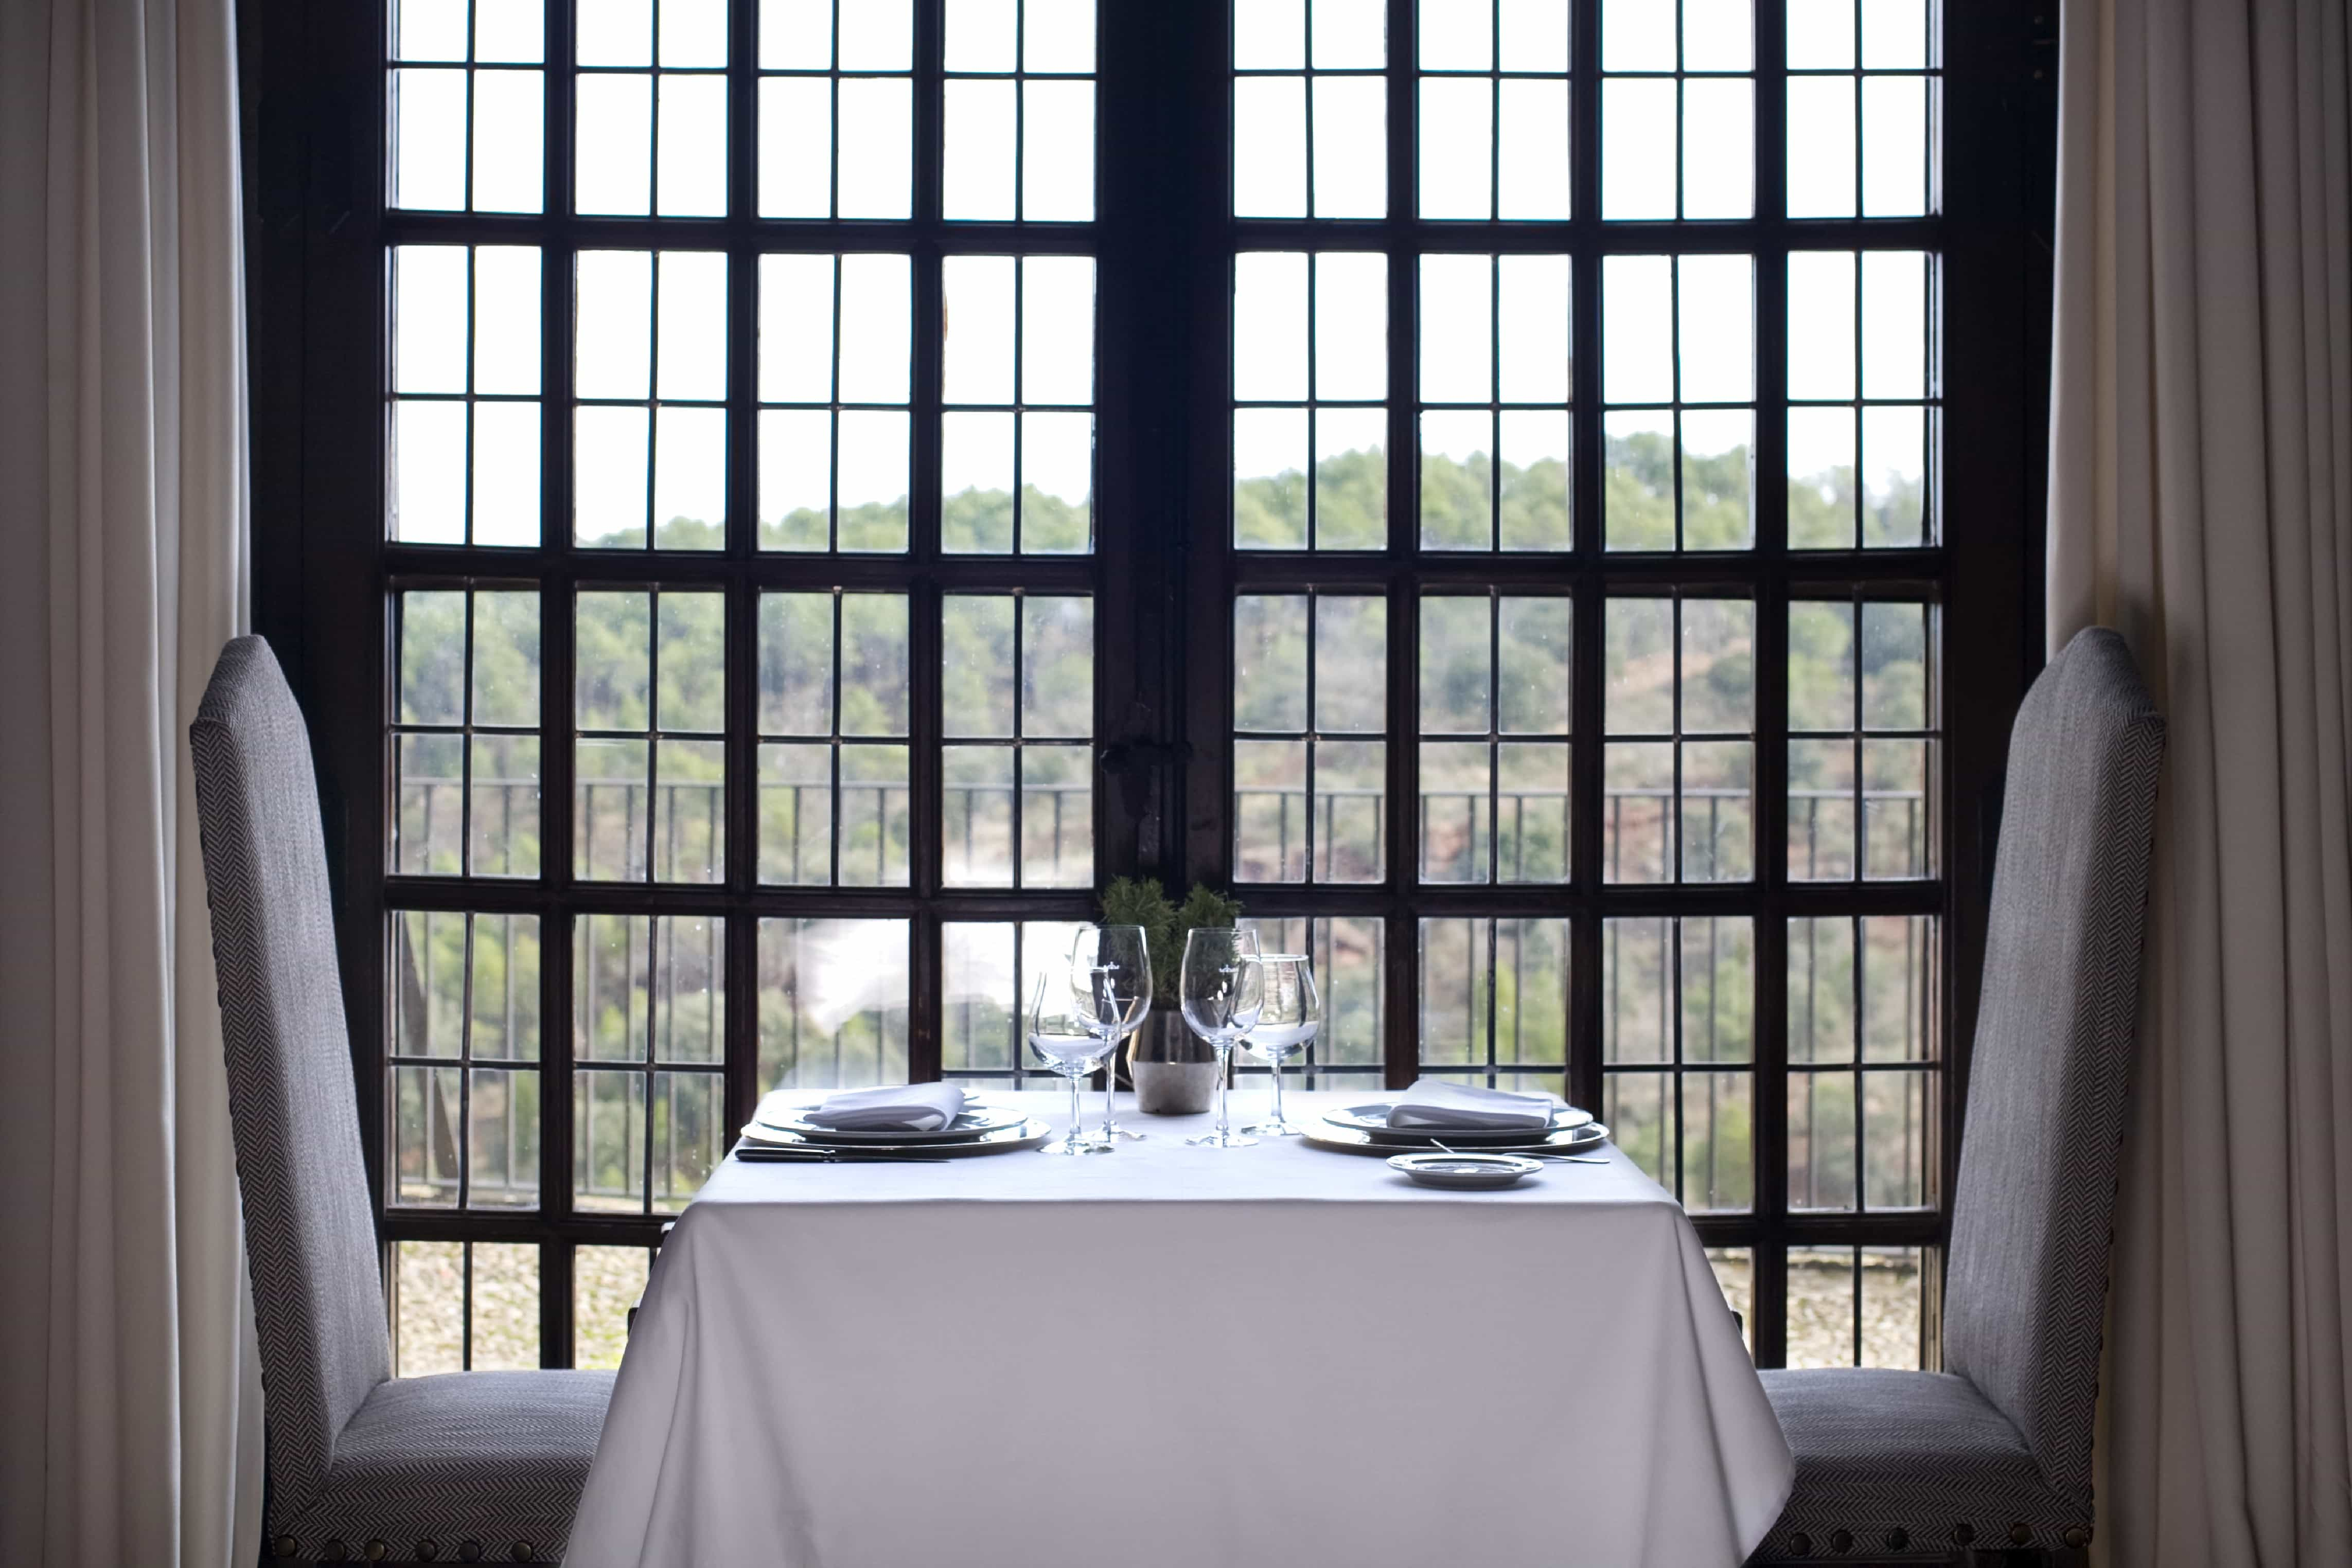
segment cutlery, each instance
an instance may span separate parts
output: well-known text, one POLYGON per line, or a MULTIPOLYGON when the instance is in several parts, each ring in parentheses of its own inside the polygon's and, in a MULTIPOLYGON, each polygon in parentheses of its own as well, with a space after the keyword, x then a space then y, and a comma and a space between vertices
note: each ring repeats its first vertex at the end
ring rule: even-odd
MULTIPOLYGON (((1612 1162, 1603 1157, 1559 1155, 1548 1154, 1510 1151, 1514 1155, 1550 1163, 1567 1163, 1606 1166, 1612 1162)), ((1432 1136, 1431 1141, 1437 1148, 1450 1155, 1461 1155, 1466 1152, 1474 1154, 1491 1151, 1465 1151, 1454 1149, 1432 1136)))
POLYGON ((740 1156, 751 1163, 950 1163, 946 1156, 871 1154, 845 1152, 804 1152, 769 1147, 737 1151, 740 1156))

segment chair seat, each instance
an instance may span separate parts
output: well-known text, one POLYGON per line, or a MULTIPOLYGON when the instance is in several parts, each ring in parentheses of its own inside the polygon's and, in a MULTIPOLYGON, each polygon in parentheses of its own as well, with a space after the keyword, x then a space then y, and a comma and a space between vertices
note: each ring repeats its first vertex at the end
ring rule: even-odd
POLYGON ((1874 1369, 1765 1370, 1759 1376, 1796 1458, 1791 1500, 1751 1562, 1799 1561, 1843 1555, 1948 1554, 1958 1546, 2062 1548, 2068 1530, 2088 1531, 2092 1519, 2052 1490, 2014 1426, 1966 1380, 1954 1375, 1874 1369))
POLYGON ((351 1560, 362 1559, 367 1542, 382 1540, 395 1561, 422 1556, 416 1543, 430 1541, 437 1561, 460 1561, 465 1542, 477 1542, 483 1561, 515 1561, 517 1542, 530 1546, 529 1561, 560 1560, 598 1441, 614 1380, 611 1372, 525 1371, 460 1373, 388 1380, 373 1388, 335 1441, 322 1498, 288 1528, 301 1560, 333 1556, 329 1542, 340 1542, 351 1560))

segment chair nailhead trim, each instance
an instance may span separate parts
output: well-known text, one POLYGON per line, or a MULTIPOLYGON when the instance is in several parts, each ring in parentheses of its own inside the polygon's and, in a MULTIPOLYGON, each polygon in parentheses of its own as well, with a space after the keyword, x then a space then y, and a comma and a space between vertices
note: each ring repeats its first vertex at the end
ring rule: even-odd
POLYGON ((2009 1537, 2012 1543, 2021 1546, 2028 1545, 2032 1538, 2032 1531, 2027 1524, 2021 1521, 2012 1522, 2009 1531, 2009 1537))
POLYGON ((345 1561, 348 1556, 348 1550, 339 1539, 331 1539, 323 1543, 321 1550, 321 1558, 325 1561, 339 1562, 345 1561))
POLYGON ((438 1552, 437 1543, 430 1539, 424 1539, 416 1542, 415 1549, 416 1558, 422 1562, 433 1562, 437 1558, 438 1552))
POLYGON ((534 1550, 530 1542, 520 1541, 514 1543, 510 1551, 510 1557, 517 1562, 530 1562, 535 1559, 534 1550))
POLYGON ((1886 1532, 1884 1538, 1884 1543, 1889 1551, 1901 1551, 1906 1549, 1909 1543, 1909 1538, 1906 1531, 1898 1527, 1886 1532))
POLYGON ((2088 1545, 2091 1538, 2090 1531, 2083 1527, 2078 1526, 2066 1528, 2061 1539, 2068 1548, 2079 1550, 2088 1545))
POLYGON ((1974 1532, 1972 1527, 1963 1522, 1955 1525, 1951 1532, 1951 1539, 1955 1545, 1965 1547, 1974 1541, 1974 1532))
POLYGON ((296 1539, 290 1535, 282 1535, 275 1539, 273 1545, 274 1555, 279 1558, 291 1558, 295 1556, 299 1548, 296 1539))
POLYGON ((478 1541, 467 1540, 461 1542, 458 1548, 458 1557, 465 1562, 476 1562, 480 1560, 483 1554, 483 1547, 478 1541))
POLYGON ((1843 1528, 1839 1528, 1832 1531, 1829 1539, 1830 1546, 1832 1552, 1843 1552, 1850 1550, 1853 1543, 1853 1538, 1850 1531, 1843 1528))
POLYGON ((373 1562, 381 1561, 388 1555, 388 1548, 381 1539, 369 1541, 364 1552, 366 1560, 373 1562))
POLYGON ((1802 1532, 1799 1532, 1790 1539, 1790 1549, 1795 1555, 1801 1556, 1811 1555, 1811 1542, 1810 1536, 1802 1532))

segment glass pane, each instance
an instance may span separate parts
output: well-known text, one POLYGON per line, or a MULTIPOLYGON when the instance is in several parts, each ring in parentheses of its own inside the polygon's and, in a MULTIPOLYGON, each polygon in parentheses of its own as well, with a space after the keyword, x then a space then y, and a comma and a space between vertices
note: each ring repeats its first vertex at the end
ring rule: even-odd
POLYGON ((1791 69, 1838 68, 1851 69, 1855 63, 1854 42, 1856 8, 1852 0, 1786 0, 1787 64, 1791 69))
POLYGON ((395 1376, 408 1377, 464 1370, 465 1282, 464 1243, 403 1241, 394 1244, 391 1298, 393 1370, 395 1376))
POLYGON ((1856 1203, 1856 1144, 1854 1073, 1843 1071, 1791 1071, 1788 1084, 1789 1201, 1792 1209, 1852 1210, 1856 1203))
POLYGON ((723 76, 661 76, 656 95, 658 162, 656 172, 658 213, 664 216, 723 216, 726 212, 727 85, 723 76))
POLYGON ((1497 85, 1497 216, 1505 220, 1561 220, 1570 216, 1569 89, 1566 80, 1505 79, 1497 85))
POLYGON ((1677 90, 1672 79, 1604 78, 1601 85, 1602 216, 1609 220, 1673 220, 1677 208, 1677 90))
POLYGON ((1022 599, 1022 733, 1028 737, 1084 737, 1092 732, 1094 616, 1090 598, 1032 596, 1022 599))
POLYGON ((1928 211, 1927 85, 1925 78, 1866 76, 1861 78, 1862 210, 1864 216, 1914 215, 1928 211))
POLYGON ((645 1211, 646 1144, 644 1132, 646 1078, 642 1072, 580 1070, 574 1072, 574 1207, 588 1211, 640 1213, 645 1211))
POLYGON ((1306 80, 1303 77, 1244 77, 1234 82, 1234 208, 1236 217, 1306 216, 1307 193, 1306 80))
MULTIPOLYGON (((1015 399, 1015 287, 1016 259, 1009 256, 950 256, 942 259, 943 314, 943 399, 950 403, 1012 403, 1015 399)), ((1085 331, 1083 320, 1070 319, 1068 326, 1085 331)))
POLYGON ((1857 476, 1858 472, 1855 413, 1850 408, 1790 408, 1787 423, 1788 523, 1790 544, 1796 549, 1853 549, 1856 542, 1857 476))
POLYGON ((1914 1248, 1868 1247, 1859 1249, 1859 1278, 1862 1322, 1858 1364, 1916 1371, 1928 1365, 1923 1321, 1928 1280, 1922 1264, 1922 1249, 1914 1248))
POLYGON ((836 108, 840 127, 836 179, 838 216, 848 219, 905 219, 911 215, 912 88, 906 78, 843 78, 838 80, 836 108))
POLYGON ((658 1072, 653 1075, 650 1137, 654 1166, 652 1207, 656 1212, 680 1210, 717 1167, 728 1141, 723 1131, 722 1081, 716 1073, 658 1072))
POLYGON ((1016 152, 1020 139, 1018 84, 1008 80, 949 79, 944 88, 946 128, 942 184, 942 215, 952 220, 1010 220, 1015 216, 1016 152))
POLYGON ((541 870, 541 746, 537 736, 477 736, 471 741, 469 806, 471 829, 466 871, 476 876, 536 877, 541 870))
POLYGON ((1863 1074, 1863 1176, 1864 1207, 1874 1209, 1921 1207, 1931 1204, 1937 1142, 1933 1122, 1935 1076, 1927 1071, 1873 1071, 1863 1074))
POLYGON ((1387 328, 1386 256, 1375 253, 1321 253, 1315 260, 1315 397, 1327 401, 1376 401, 1387 395, 1387 328))
POLYGON ((481 915, 471 916, 473 942, 469 1051, 476 1060, 533 1061, 539 1059, 541 948, 539 920, 535 915, 481 915))
POLYGON ((392 413, 391 484, 388 503, 390 538, 403 542, 458 543, 466 539, 467 425, 465 406, 457 402, 394 401, 392 413))
POLYGON ((1848 916, 1798 920, 1789 922, 1787 992, 1789 1061, 1797 1063, 1841 1063, 1854 1060, 1853 924, 1848 916))
POLYGON ((761 921, 759 945, 759 1083, 762 1093, 777 1088, 819 1089, 904 1082, 907 1074, 909 979, 909 924, 904 920, 770 919, 761 921))
POLYGON ((1568 881, 1570 806, 1570 748, 1564 745, 1505 743, 1497 747, 1496 875, 1499 881, 1514 883, 1557 883, 1568 881))
POLYGON ((474 74, 473 205, 477 211, 538 214, 544 207, 544 146, 543 75, 540 71, 487 70, 474 74))
MULTIPOLYGON (((1386 85, 1383 78, 1370 77, 1315 78, 1312 91, 1314 122, 1312 186, 1314 215, 1320 218, 1375 218, 1386 215, 1386 85)), ((1315 10, 1319 20, 1326 6, 1318 5, 1315 10)))
POLYGON ((1496 325, 1493 316, 1495 259, 1484 256, 1447 256, 1421 257, 1420 383, 1423 402, 1486 403, 1493 398, 1496 325))
POLYGON ((1236 548, 1304 549, 1307 542, 1307 486, 1309 423, 1308 411, 1302 409, 1238 409, 1234 415, 1234 490, 1233 494, 1236 548))
POLYGON ((1242 253, 1234 260, 1234 397, 1241 401, 1300 401, 1307 394, 1307 257, 1301 253, 1242 253))
POLYGON ((1787 1365, 1790 1367, 1839 1367, 1857 1364, 1854 1322, 1857 1286, 1855 1255, 1852 1248, 1790 1249, 1787 1255, 1787 1365))
POLYGON ((1857 177, 1856 85, 1853 77, 1791 77, 1787 83, 1787 131, 1786 195, 1788 213, 1792 217, 1853 216, 1855 212, 1857 177))
POLYGON ((1492 654, 1492 601, 1485 597, 1430 597, 1421 601, 1420 727, 1423 731, 1484 734, 1492 727, 1493 659, 1492 654))
POLYGON ((951 736, 1011 737, 1013 733, 1013 708, 1017 674, 1013 641, 1015 601, 1004 595, 953 594, 942 601, 946 733, 951 736))
POLYGON ((1746 1072, 1701 1071, 1682 1075, 1680 1113, 1682 1124, 1681 1195, 1685 1207, 1693 1211, 1744 1211, 1751 1207, 1753 1188, 1752 1080, 1746 1072))
POLYGON ((457 1058, 464 1052, 465 993, 467 916, 451 913, 403 911, 394 921, 394 1053, 400 1056, 457 1058))
POLYGON ((1234 723, 1237 729, 1250 731, 1302 732, 1307 728, 1307 601, 1304 595, 1243 595, 1234 600, 1234 723))
POLYGON ((458 1201, 462 1118, 460 1110, 462 1073, 456 1068, 395 1066, 392 1071, 394 1107, 394 1161, 395 1204, 414 1207, 455 1207, 458 1201))
POLYGON ((1664 599, 1612 598, 1608 601, 1604 629, 1606 668, 1605 723, 1610 734, 1672 734, 1675 728, 1675 602, 1664 599))
POLYGON ((825 217, 832 214, 832 131, 833 86, 827 78, 763 78, 759 84, 758 211, 762 217, 825 217))
POLYGON ((1235 878, 1241 882, 1303 882, 1307 870, 1306 745, 1302 741, 1234 741, 1235 878))
POLYGON ((469 1243, 471 1269, 471 1354, 467 1363, 470 1370, 537 1370, 541 1364, 540 1249, 537 1244, 469 1243))
POLYGON ((1387 506, 1385 447, 1386 412, 1379 408, 1322 408, 1314 411, 1316 479, 1314 499, 1316 544, 1322 549, 1372 549, 1383 547, 1387 539, 1387 506))
POLYGON ((1094 148, 1095 86, 1090 80, 1030 80, 1023 83, 1023 123, 1022 217, 1029 221, 1088 222, 1094 218, 1094 148))
POLYGON ((391 206, 411 209, 460 209, 466 204, 467 80, 463 70, 402 68, 390 72, 394 152, 391 206))
POLYGON ((1008 553, 1013 547, 1013 501, 1017 416, 1011 413, 950 413, 942 414, 941 521, 943 549, 951 553, 1008 553))
POLYGON ((945 877, 950 886, 1007 886, 1013 883, 1016 751, 1008 746, 948 746, 943 749, 945 877))
POLYGON ((1567 403, 1570 400, 1572 360, 1570 326, 1570 278, 1569 257, 1557 256, 1510 256, 1497 260, 1500 315, 1509 330, 1498 334, 1500 396, 1507 402, 1567 403))
POLYGON ((594 215, 646 215, 648 211, 653 175, 654 113, 652 78, 639 74, 582 75, 575 80, 575 212, 594 215))
POLYGON ((1666 1092, 1672 1075, 1662 1071, 1613 1071, 1604 1075, 1601 1118, 1611 1129, 1612 1142, 1648 1176, 1670 1186, 1677 1175, 1672 1163, 1673 1148, 1666 1092))
POLYGON ((1753 1354, 1754 1335, 1754 1281, 1753 1253, 1751 1249, 1707 1248, 1705 1251, 1727 1305, 1739 1320, 1743 1339, 1753 1354))
POLYGON ((1385 875, 1384 815, 1386 747, 1379 741, 1318 741, 1314 747, 1315 787, 1315 878, 1326 882, 1378 882, 1385 875))
POLYGON ((1258 4, 1238 6, 1234 10, 1234 65, 1236 69, 1295 69, 1306 66, 1307 0, 1261 0, 1258 4))
POLYGON ((1567 411, 1505 411, 1499 414, 1499 537, 1505 550, 1564 550, 1571 546, 1571 427, 1567 411))
POLYGON ((1325 732, 1378 733, 1385 728, 1386 601, 1375 596, 1324 594, 1316 599, 1316 727, 1325 732))
POLYGON ((1754 396, 1753 259, 1744 256, 1686 256, 1675 259, 1678 319, 1679 395, 1683 401, 1695 402, 1743 402, 1754 396))
POLYGON ((1423 219, 1486 219, 1492 217, 1495 172, 1495 86, 1489 79, 1428 78, 1420 82, 1419 205, 1423 219))
POLYGON ((617 1369, 628 1338, 628 1314, 641 1301, 648 1281, 652 1250, 643 1247, 581 1245, 573 1252, 573 1366, 583 1369, 617 1369))
MULTIPOLYGON (((1754 214, 1754 84, 1745 77, 1724 79, 1688 79, 1683 83, 1682 216, 1687 219, 1748 218, 1754 214)), ((1747 5, 1738 7, 1744 17, 1747 5)))
POLYGON ((1605 1064, 1668 1062, 1674 1060, 1677 1007, 1673 993, 1676 930, 1671 918, 1613 918, 1603 923, 1602 976, 1603 1007, 1602 1044, 1605 1064))
POLYGON ((1864 966, 1861 985, 1864 1058, 1874 1061, 1932 1061, 1939 1057, 1937 1003, 1937 926, 1929 916, 1875 916, 1862 919, 1864 966))

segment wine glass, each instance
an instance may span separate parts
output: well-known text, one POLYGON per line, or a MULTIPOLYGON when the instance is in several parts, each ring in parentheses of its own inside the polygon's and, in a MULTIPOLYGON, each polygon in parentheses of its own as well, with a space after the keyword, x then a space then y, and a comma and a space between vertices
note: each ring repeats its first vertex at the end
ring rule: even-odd
POLYGON ((1118 1043, 1141 1027, 1149 1013, 1153 988, 1147 937, 1139 925, 1103 925, 1080 928, 1073 941, 1069 978, 1074 1010, 1095 1034, 1106 1040, 1106 1094, 1099 1138, 1108 1144, 1118 1136, 1139 1141, 1148 1135, 1118 1126, 1114 1119, 1118 1043))
POLYGON ((1233 1133, 1228 1120, 1227 1082, 1230 1055, 1235 1040, 1256 1021, 1264 998, 1256 932, 1231 927, 1196 927, 1188 936, 1180 982, 1181 1007, 1187 1025, 1214 1050, 1218 1067, 1215 1131, 1187 1139, 1187 1144, 1230 1148, 1255 1144, 1256 1139, 1233 1133))
POLYGON ((1083 1135, 1078 1080, 1096 1067, 1117 1040, 1106 1041, 1069 1001, 1066 982, 1049 972, 1038 975, 1029 1007, 1027 1034, 1030 1048, 1049 1070, 1069 1081, 1070 1124, 1065 1138, 1044 1145, 1038 1152, 1050 1155, 1071 1155, 1111 1152, 1109 1144, 1083 1135))
POLYGON ((1267 1061, 1272 1066, 1273 1094, 1271 1116, 1245 1129, 1249 1133, 1278 1137, 1304 1135, 1305 1129, 1286 1122, 1283 1106, 1283 1062, 1304 1049, 1318 1034, 1322 1009, 1309 958, 1303 955, 1264 955, 1258 962, 1262 974, 1262 1009, 1240 1043, 1267 1061))

